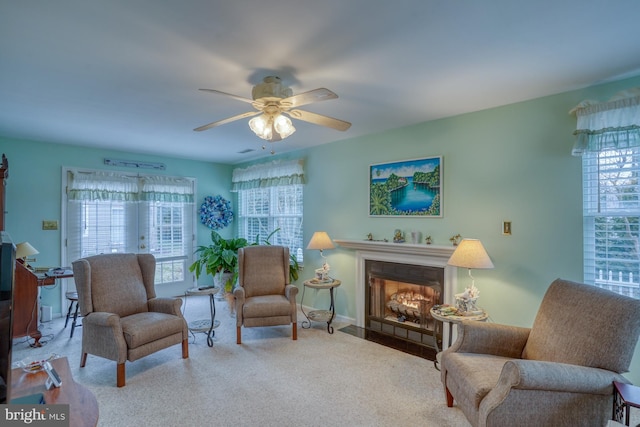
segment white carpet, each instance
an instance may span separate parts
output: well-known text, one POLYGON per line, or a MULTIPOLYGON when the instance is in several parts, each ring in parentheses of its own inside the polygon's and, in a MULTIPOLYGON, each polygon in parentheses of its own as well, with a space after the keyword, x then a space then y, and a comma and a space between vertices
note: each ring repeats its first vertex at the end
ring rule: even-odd
MULTIPOLYGON (((53 353, 68 357, 75 380, 89 388, 96 396, 99 406, 99 426, 261 426, 469 426, 461 411, 456 408, 447 408, 439 375, 432 362, 340 332, 338 323, 332 336, 326 332, 326 323, 314 323, 311 329, 298 328, 298 341, 291 340, 291 327, 280 327, 243 329, 243 345, 235 344, 235 319, 230 317, 225 301, 217 301, 217 319, 222 323, 217 329, 213 348, 207 347, 205 334, 200 333, 190 342, 190 359, 182 359, 179 345, 164 350, 135 362, 126 364, 127 384, 122 389, 115 386, 115 362, 89 355, 85 369, 79 367, 82 328, 76 328, 73 339, 69 338, 70 325, 64 330, 64 319, 57 319, 42 325, 44 347, 32 349, 25 341, 15 340, 13 362, 26 358, 37 358, 53 353)), ((208 299, 204 297, 188 297, 184 316, 189 320, 208 317, 208 299)), ((299 313, 299 324, 305 318, 299 313)))

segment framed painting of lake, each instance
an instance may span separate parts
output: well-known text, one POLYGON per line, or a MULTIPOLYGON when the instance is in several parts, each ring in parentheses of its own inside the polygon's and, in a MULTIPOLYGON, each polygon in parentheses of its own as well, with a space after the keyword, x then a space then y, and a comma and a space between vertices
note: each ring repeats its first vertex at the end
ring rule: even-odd
POLYGON ((369 179, 369 215, 376 217, 416 216, 425 217, 442 217, 442 156, 432 157, 371 165, 369 179))

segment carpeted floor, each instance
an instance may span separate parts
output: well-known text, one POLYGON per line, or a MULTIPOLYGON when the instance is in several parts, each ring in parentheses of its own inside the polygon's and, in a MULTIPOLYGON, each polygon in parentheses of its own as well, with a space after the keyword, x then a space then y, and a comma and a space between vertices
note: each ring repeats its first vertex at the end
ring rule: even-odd
MULTIPOLYGON (((79 368, 82 328, 76 328, 73 338, 69 338, 70 326, 64 329, 64 317, 41 325, 43 347, 33 348, 24 340, 15 340, 12 360, 38 359, 52 353, 68 357, 75 380, 89 388, 96 396, 100 409, 99 426, 257 426, 396 426, 400 425, 456 427, 469 425, 461 411, 456 408, 447 408, 438 372, 430 361, 379 345, 339 331, 340 324, 335 324, 335 334, 327 334, 325 323, 314 323, 310 329, 298 328, 298 341, 291 340, 291 327, 280 327, 243 329, 243 345, 235 344, 235 319, 230 316, 225 301, 216 301, 217 318, 222 323, 216 330, 214 346, 208 348, 205 334, 199 333, 190 341, 190 358, 183 361, 179 344, 132 363, 126 362, 127 385, 121 389, 115 386, 115 362, 89 355, 86 368, 79 368)), ((188 321, 209 317, 208 297, 187 297, 184 312, 188 321)), ((305 318, 299 313, 299 324, 305 318)))

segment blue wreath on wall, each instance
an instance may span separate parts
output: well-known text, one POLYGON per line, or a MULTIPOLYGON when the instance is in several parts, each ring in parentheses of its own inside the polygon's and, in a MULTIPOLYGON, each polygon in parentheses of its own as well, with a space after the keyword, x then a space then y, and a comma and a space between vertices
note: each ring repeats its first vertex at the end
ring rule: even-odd
POLYGON ((218 195, 214 197, 210 196, 205 197, 204 201, 200 208, 200 219, 203 224, 212 229, 217 230, 226 227, 232 222, 234 214, 231 208, 231 202, 218 195))

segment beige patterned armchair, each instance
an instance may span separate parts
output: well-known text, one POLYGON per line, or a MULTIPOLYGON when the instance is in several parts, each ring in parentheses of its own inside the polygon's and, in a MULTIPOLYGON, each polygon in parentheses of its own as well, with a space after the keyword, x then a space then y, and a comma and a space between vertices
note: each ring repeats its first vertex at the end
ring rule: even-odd
POLYGON ((74 278, 78 293, 78 301, 83 320, 81 368, 85 366, 88 353, 117 361, 117 387, 125 386, 125 360, 133 361, 170 346, 182 343, 182 358, 188 358, 188 328, 180 310, 182 302, 180 298, 156 298, 154 283, 156 259, 151 254, 106 254, 84 258, 73 262, 74 278))
POLYGON ((441 377, 448 406, 453 406, 454 400, 473 426, 554 426, 605 426, 612 415, 613 395, 612 381, 629 383, 621 374, 628 371, 640 332, 640 300, 622 296, 593 286, 557 279, 549 287, 543 299, 532 328, 515 327, 491 323, 464 322, 460 325, 458 338, 452 346, 443 352, 441 360, 441 377))
POLYGON ((234 291, 236 303, 237 344, 241 344, 241 327, 254 327, 284 325, 292 324, 292 339, 297 341, 297 313, 296 296, 299 288, 289 283, 289 251, 288 247, 270 245, 246 246, 238 250, 238 256, 239 276, 238 285, 234 291))

